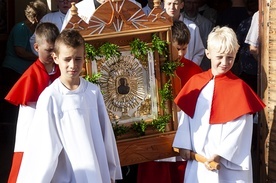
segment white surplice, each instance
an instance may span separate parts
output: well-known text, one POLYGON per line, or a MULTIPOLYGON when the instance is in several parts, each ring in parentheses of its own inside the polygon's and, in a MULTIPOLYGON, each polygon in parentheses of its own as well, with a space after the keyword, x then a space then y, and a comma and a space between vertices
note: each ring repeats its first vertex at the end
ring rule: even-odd
POLYGON ((251 156, 250 152, 252 135, 253 119, 252 115, 246 114, 238 118, 223 124, 209 124, 210 114, 210 110, 212 102, 214 87, 214 80, 211 80, 202 90, 198 98, 195 111, 194 118, 191 118, 184 113, 181 117, 176 135, 173 143, 173 147, 188 149, 193 151, 208 158, 212 157, 215 154, 221 156, 221 169, 217 171, 210 171, 206 169, 204 164, 196 161, 188 161, 185 174, 184 183, 203 183, 207 182, 218 183, 252 183, 252 173, 251 156))
POLYGON ((121 170, 116 143, 111 125, 100 89, 95 85, 80 78, 80 86, 75 90, 71 91, 64 87, 60 80, 56 79, 52 84, 43 91, 39 98, 33 121, 29 131, 25 150, 17 181, 23 183, 29 182, 38 183, 60 183, 64 182, 73 183, 110 183, 110 180, 122 179, 121 170))
POLYGON ((16 138, 15 143, 14 152, 24 152, 25 148, 25 145, 28 133, 29 127, 33 118, 35 112, 36 102, 29 102, 28 105, 21 105, 19 106, 19 110, 17 122, 16 131, 16 138))

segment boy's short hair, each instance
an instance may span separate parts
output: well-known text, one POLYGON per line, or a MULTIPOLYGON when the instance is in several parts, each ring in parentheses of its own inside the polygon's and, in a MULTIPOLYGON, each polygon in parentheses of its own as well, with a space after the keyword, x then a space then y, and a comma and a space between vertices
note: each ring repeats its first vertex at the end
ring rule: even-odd
POLYGON ((43 39, 44 39, 49 43, 54 43, 56 39, 59 34, 59 30, 55 24, 48 22, 43 22, 45 23, 41 23, 36 27, 35 34, 36 43, 40 44, 43 39))
POLYGON ((190 32, 186 25, 185 25, 183 21, 177 20, 176 19, 173 23, 172 30, 172 42, 177 42, 178 45, 184 45, 189 44, 190 38, 190 32))
POLYGON ((232 52, 237 53, 240 46, 239 46, 236 34, 232 29, 226 26, 221 27, 217 26, 215 27, 214 27, 210 34, 208 36, 207 45, 207 49, 209 50, 214 49, 220 53, 230 53, 232 52))
POLYGON ((77 30, 69 29, 65 29, 60 33, 55 42, 54 51, 57 54, 55 55, 59 55, 60 45, 63 44, 69 47, 75 48, 80 47, 84 47, 84 51, 85 49, 85 42, 82 36, 77 30))

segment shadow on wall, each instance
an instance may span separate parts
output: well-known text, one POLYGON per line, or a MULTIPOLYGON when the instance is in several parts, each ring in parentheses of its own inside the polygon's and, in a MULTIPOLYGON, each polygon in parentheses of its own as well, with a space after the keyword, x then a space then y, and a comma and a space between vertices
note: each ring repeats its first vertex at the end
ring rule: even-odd
MULTIPOLYGON (((275 144, 276 136, 276 127, 273 123, 270 127, 269 125, 266 117, 268 114, 268 104, 266 104, 266 109, 260 112, 259 120, 258 125, 258 132, 257 139, 258 137, 259 146, 257 146, 257 152, 259 156, 258 160, 259 160, 253 169, 253 171, 255 167, 255 172, 253 173, 259 172, 258 177, 254 176, 254 182, 262 182, 267 181, 268 177, 267 171, 267 167, 266 162, 268 162, 268 170, 270 166, 271 166, 269 162, 271 160, 267 160, 267 156, 268 152, 270 157, 273 153, 275 157, 276 151, 275 147, 274 150, 271 147, 267 146, 267 145, 274 141, 274 145, 272 146, 276 147, 275 144), (269 129, 271 134, 272 132, 274 136, 274 137, 270 135, 269 137, 269 129), (268 150, 266 149, 269 148, 268 150)), ((258 94, 262 97, 260 98, 264 98, 268 85, 267 76, 266 72, 262 65, 259 64, 259 72, 258 84, 262 86, 258 88, 258 94)), ((273 120, 274 122, 276 118, 276 107, 274 107, 273 120)), ((275 171, 276 170, 276 166, 274 166, 275 171)), ((275 177, 275 173, 274 171, 274 175, 275 177)))
POLYGON ((268 153, 268 178, 269 182, 276 182, 276 148, 276 123, 275 125, 276 117, 276 105, 274 108, 273 119, 273 121, 271 125, 269 136, 268 145, 269 148, 268 153))

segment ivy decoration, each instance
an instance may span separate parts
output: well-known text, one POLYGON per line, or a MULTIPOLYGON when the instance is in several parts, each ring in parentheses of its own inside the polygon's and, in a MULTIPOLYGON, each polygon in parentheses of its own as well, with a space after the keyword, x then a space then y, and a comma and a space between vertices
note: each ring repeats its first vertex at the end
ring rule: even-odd
POLYGON ((147 123, 143 120, 139 121, 141 122, 134 122, 131 126, 132 129, 136 132, 137 132, 138 136, 144 136, 145 134, 146 128, 147 130, 148 123, 147 123))
POLYGON ((118 57, 122 54, 118 51, 119 47, 119 46, 115 44, 110 43, 106 42, 108 43, 105 43, 101 46, 99 48, 99 56, 105 56, 106 59, 108 59, 112 57, 118 57))
POLYGON ((170 79, 168 82, 164 84, 163 88, 159 91, 161 97, 161 101, 160 106, 162 109, 165 109, 165 105, 166 101, 174 99, 173 98, 172 88, 171 90, 172 86, 172 85, 170 81, 170 79))
POLYGON ((163 116, 160 116, 156 119, 153 120, 151 124, 152 126, 160 132, 164 133, 166 129, 166 125, 169 123, 171 116, 172 115, 167 114, 163 116))
POLYGON ((138 38, 134 39, 131 43, 130 41, 131 53, 132 54, 133 54, 135 58, 136 58, 142 61, 146 61, 147 60, 147 56, 150 49, 146 43, 142 41, 138 38))
POLYGON ((177 68, 178 67, 182 67, 185 65, 179 61, 179 59, 172 61, 168 61, 164 62, 161 68, 162 72, 163 72, 167 75, 170 76, 174 76, 174 73, 177 68))
POLYGON ((129 132, 130 131, 130 127, 123 125, 119 125, 118 123, 120 122, 116 121, 114 122, 116 123, 112 123, 112 125, 115 137, 117 137, 125 134, 129 132))
POLYGON ((88 75, 85 76, 85 80, 89 81, 90 82, 95 84, 99 84, 100 83, 99 80, 102 75, 100 74, 102 73, 95 73, 97 74, 92 74, 92 77, 91 77, 88 75))
POLYGON ((168 43, 166 41, 162 40, 155 34, 153 34, 152 39, 152 50, 156 51, 161 55, 165 56, 167 59, 168 55, 168 43))
POLYGON ((92 45, 87 43, 85 43, 85 47, 87 59, 88 58, 91 60, 95 60, 96 56, 99 54, 97 49, 92 45))

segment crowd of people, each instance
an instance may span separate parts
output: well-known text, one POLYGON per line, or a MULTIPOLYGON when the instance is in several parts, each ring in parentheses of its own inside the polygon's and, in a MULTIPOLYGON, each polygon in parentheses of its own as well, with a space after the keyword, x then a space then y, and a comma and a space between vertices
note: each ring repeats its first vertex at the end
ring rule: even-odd
MULTIPOLYGON (((121 167, 115 139, 101 91, 97 86, 79 77, 85 60, 85 41, 78 31, 64 29, 72 15, 68 11, 74 1, 81 17, 89 17, 105 0, 55 0, 58 10, 54 12, 49 11, 44 1, 35 0, 28 3, 24 11, 26 19, 16 24, 10 32, 6 49, 6 55, 1 62, 0 75, 1 93, 0 99, 1 119, 17 127, 12 132, 12 150, 9 157, 0 157, 0 160, 6 159, 7 167, 1 180, 9 183, 20 182, 106 182, 169 183, 178 183, 211 182, 253 182, 251 155, 252 141, 256 134, 252 133, 256 126, 254 116, 266 106, 257 95, 258 53, 259 40, 258 27, 259 16, 257 0, 228 0, 213 2, 206 0, 163 0, 160 7, 173 19, 172 34, 172 47, 178 52, 179 60, 185 65, 176 69, 176 75, 181 81, 181 90, 174 101, 178 108, 178 127, 172 147, 179 149, 179 156, 125 167, 121 167), (197 153, 206 157, 206 163, 201 163, 191 159, 191 153, 197 153), (221 168, 219 171, 210 166, 210 162, 219 163, 221 168), (240 103, 240 108, 235 104, 240 103), (124 168, 129 172, 125 173, 124 168)), ((153 8, 153 0, 131 0, 148 16, 153 8)))

